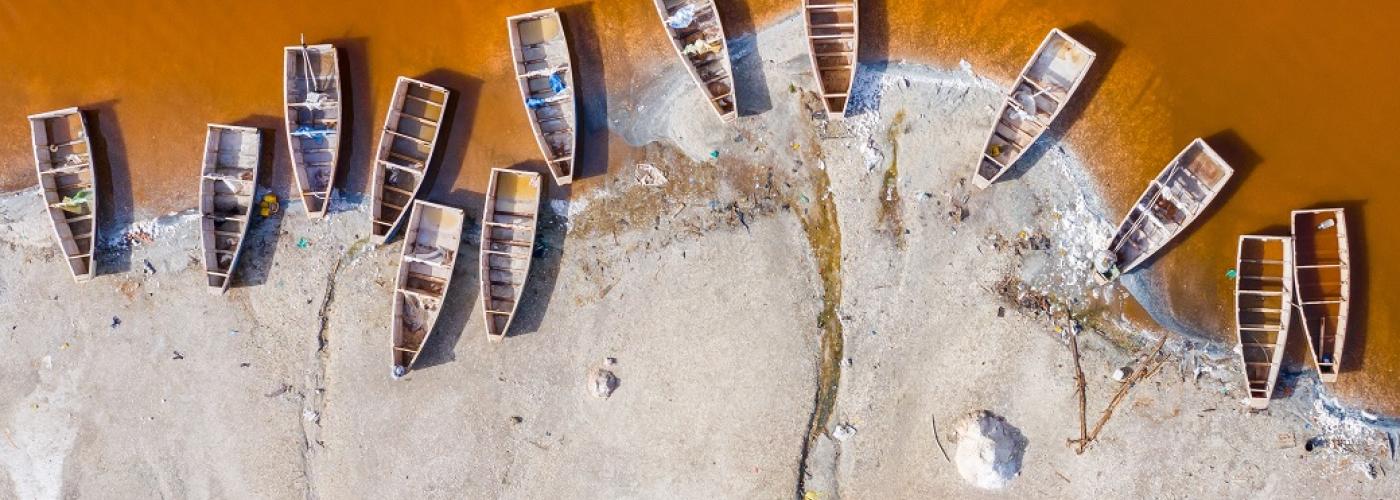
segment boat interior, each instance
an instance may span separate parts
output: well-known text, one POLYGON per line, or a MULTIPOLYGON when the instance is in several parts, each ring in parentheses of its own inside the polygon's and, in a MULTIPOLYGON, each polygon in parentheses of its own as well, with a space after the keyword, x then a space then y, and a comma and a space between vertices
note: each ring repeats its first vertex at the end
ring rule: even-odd
POLYGON ((525 106, 538 137, 549 167, 556 178, 569 178, 572 174, 575 141, 576 109, 572 68, 568 44, 561 18, 555 13, 550 12, 526 17, 511 18, 510 22, 518 49, 514 53, 517 77, 521 92, 526 99, 525 106))
POLYGON ((706 92, 711 104, 721 116, 727 120, 734 119, 735 105, 733 82, 724 30, 712 0, 660 0, 659 5, 664 9, 667 20, 666 27, 675 43, 679 45, 682 54, 695 70, 695 77, 706 92), (694 10, 694 17, 690 24, 677 28, 668 22, 680 11, 688 7, 694 10))
POLYGON ((75 278, 85 279, 92 274, 92 256, 96 235, 94 170, 90 142, 80 113, 75 110, 71 112, 45 114, 30 118, 35 156, 38 166, 38 174, 45 201, 64 255, 75 278), (87 201, 73 204, 74 199, 87 201))
POLYGON ((444 89, 401 78, 398 82, 376 153, 375 176, 379 188, 378 201, 372 208, 372 234, 380 238, 387 236, 402 218, 407 208, 412 202, 425 176, 445 110, 448 94, 444 89))
POLYGON ((341 112, 340 82, 335 50, 331 45, 287 46, 284 58, 287 94, 286 99, 286 125, 291 136, 290 144, 293 167, 307 211, 311 213, 323 213, 327 207, 338 153, 341 112))
POLYGON ((805 5, 808 35, 812 59, 817 69, 819 86, 828 112, 842 115, 846 108, 858 58, 857 50, 858 46, 857 6, 855 0, 806 0, 805 5))
POLYGON ((996 124, 978 169, 978 176, 990 181, 1014 164, 1033 145, 1063 108, 1072 91, 1083 78, 1095 57, 1093 53, 1080 44, 1053 30, 1016 83, 996 124))
POLYGON ((1174 160, 1172 165, 1152 181, 1142 197, 1131 209, 1128 219, 1133 221, 1125 233, 1115 236, 1115 246, 1111 248, 1116 254, 1120 265, 1134 265, 1164 245, 1203 211, 1230 173, 1229 167, 1219 163, 1205 151, 1202 142, 1194 142, 1174 160))
POLYGON ((207 133, 201 183, 202 232, 205 268, 209 287, 227 289, 242 240, 245 236, 256 188, 256 169, 258 162, 260 139, 257 130, 216 126, 210 126, 207 133))
POLYGON ((1347 305, 1350 297, 1350 260, 1344 213, 1340 208, 1310 211, 1295 211, 1292 216, 1296 265, 1297 294, 1306 332, 1321 377, 1334 378, 1339 373, 1340 349, 1344 341, 1348 317, 1347 305))
POLYGON ((411 367, 428 337, 441 309, 456 260, 464 221, 463 211, 418 202, 410 216, 394 294, 393 361, 396 367, 411 367))
POLYGON ((531 173, 495 169, 486 201, 486 211, 483 221, 483 232, 481 256, 482 295, 489 335, 496 338, 504 336, 510 324, 528 277, 536 233, 536 225, 541 196, 539 175, 531 173))
POLYGON ((1286 340, 1292 299, 1292 252, 1290 239, 1282 237, 1263 237, 1245 236, 1240 239, 1235 292, 1236 301, 1237 329, 1250 398, 1266 400, 1270 397, 1286 340))

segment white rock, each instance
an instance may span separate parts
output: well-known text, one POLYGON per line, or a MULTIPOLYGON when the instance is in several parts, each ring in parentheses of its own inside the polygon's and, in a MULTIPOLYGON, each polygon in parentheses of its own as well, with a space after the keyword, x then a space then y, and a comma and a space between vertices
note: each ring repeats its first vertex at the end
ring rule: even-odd
POLYGON ((1019 431, 1002 418, 987 411, 976 411, 966 417, 957 427, 956 436, 957 441, 954 460, 960 475, 971 485, 984 489, 1001 489, 1019 474, 1025 442, 1019 431))
POLYGON ((607 399, 615 391, 620 382, 619 380, 611 371, 599 368, 594 370, 590 377, 590 386, 593 393, 596 397, 607 399))

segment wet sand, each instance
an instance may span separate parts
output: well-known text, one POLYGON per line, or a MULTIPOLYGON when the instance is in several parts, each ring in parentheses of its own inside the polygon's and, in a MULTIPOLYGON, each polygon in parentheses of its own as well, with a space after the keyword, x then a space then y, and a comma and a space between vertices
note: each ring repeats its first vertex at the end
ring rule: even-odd
MULTIPOLYGON (((1400 338, 1385 334, 1396 322, 1389 310, 1400 298, 1382 284, 1400 277, 1400 239, 1365 227, 1400 209, 1381 182, 1355 182, 1396 170, 1397 162, 1371 139, 1400 103, 1400 98, 1379 86, 1398 77, 1394 65, 1376 64, 1400 47, 1400 37, 1386 31, 1400 8, 1376 5, 1279 7, 1258 0, 1221 7, 1201 0, 1182 5, 1125 5, 1098 0, 1077 0, 1049 7, 1025 2, 969 1, 951 4, 863 1, 862 60, 911 59, 951 68, 964 58, 981 74, 1008 82, 1050 25, 1064 26, 1100 51, 1100 76, 1082 91, 1082 108, 1061 118, 1060 132, 1099 176, 1110 217, 1117 218, 1161 166, 1193 136, 1206 136, 1240 170, 1221 206, 1153 264, 1150 274, 1171 281, 1164 305, 1199 332, 1229 338, 1230 283, 1224 279, 1238 233, 1286 230, 1288 209, 1340 203, 1349 208, 1358 250, 1357 301, 1349 351, 1360 362, 1347 362, 1337 390, 1351 402, 1367 401, 1392 414, 1400 410, 1400 338)), ((33 181, 22 115, 76 104, 93 110, 99 150, 107 151, 119 220, 125 221, 194 205, 193 173, 204 122, 219 121, 261 126, 272 132, 280 121, 279 48, 306 32, 308 42, 330 41, 342 46, 353 109, 349 162, 337 184, 351 193, 360 191, 368 171, 365 162, 394 77, 402 73, 447 85, 458 92, 451 128, 429 199, 474 206, 490 166, 540 166, 509 78, 503 16, 548 6, 546 2, 506 2, 467 6, 446 2, 424 2, 410 10, 361 5, 328 10, 307 4, 244 3, 238 11, 173 1, 152 3, 138 12, 120 6, 65 3, 1 7, 0 59, 8 69, 0 79, 0 115, 10 116, 0 133, 0 190, 20 189, 33 181), (65 36, 54 36, 52 26, 63 24, 65 36)), ((672 55, 655 28, 656 16, 648 4, 599 1, 564 8, 581 74, 585 129, 580 186, 585 188, 629 146, 608 132, 605 110, 632 102, 627 90, 646 85, 672 55)), ((791 12, 790 4, 768 1, 722 3, 733 39, 791 12)), ((271 134, 276 165, 268 184, 285 193, 290 180, 283 137, 271 134)))

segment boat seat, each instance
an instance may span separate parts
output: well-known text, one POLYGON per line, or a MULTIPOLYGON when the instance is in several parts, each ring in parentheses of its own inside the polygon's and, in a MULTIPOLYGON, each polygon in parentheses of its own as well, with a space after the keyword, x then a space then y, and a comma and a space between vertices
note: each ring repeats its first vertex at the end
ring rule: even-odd
POLYGON ((534 230, 534 226, 516 224, 493 222, 495 221, 485 221, 484 223, 489 226, 502 227, 512 228, 522 230, 530 231, 534 230))
POLYGON ((809 27, 814 29, 835 28, 854 28, 856 23, 830 23, 828 24, 823 24, 809 25, 809 27))
POLYGON ((840 33, 842 34, 819 35, 812 35, 807 38, 814 40, 824 40, 847 39, 853 39, 855 34, 849 33, 840 33))
POLYGON ((383 189, 403 195, 412 197, 414 195, 413 192, 395 187, 387 184, 383 184, 383 189))
POLYGON ((432 142, 416 137, 401 133, 391 129, 385 128, 384 132, 416 143, 423 146, 430 146, 432 142))
POLYGON ((852 4, 827 4, 823 5, 807 5, 806 8, 811 11, 830 10, 853 10, 855 6, 852 4))
POLYGON ((407 113, 402 113, 402 111, 399 115, 401 118, 406 117, 418 122, 424 125, 432 127, 437 127, 439 123, 430 119, 407 113))
POLYGON ((406 99, 412 99, 423 103, 432 105, 440 107, 443 107, 443 104, 435 102, 433 100, 406 93, 405 94, 406 99))

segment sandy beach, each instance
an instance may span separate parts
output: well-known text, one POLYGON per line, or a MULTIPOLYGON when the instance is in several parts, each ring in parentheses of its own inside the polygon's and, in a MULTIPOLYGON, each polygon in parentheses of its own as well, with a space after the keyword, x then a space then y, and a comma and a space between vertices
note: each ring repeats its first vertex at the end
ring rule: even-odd
POLYGON ((389 301, 401 243, 368 245, 368 203, 345 192, 326 221, 308 221, 298 201, 254 225, 234 287, 223 297, 204 293, 195 214, 188 210, 106 231, 99 277, 81 285, 69 279, 33 188, 0 197, 0 472, 0 497, 342 498, 388 496, 443 498, 738 498, 1226 497, 1383 498, 1397 491, 1394 426, 1332 399, 1310 373, 1289 373, 1267 412, 1247 412, 1232 346, 1127 320, 1131 291, 1150 307, 1161 284, 1141 277, 1125 285, 1099 286, 1092 279, 1089 259, 1116 224, 1070 142, 1044 141, 1005 180, 978 194, 964 186, 1004 88, 971 65, 946 70, 898 62, 862 66, 850 118, 837 121, 820 116, 798 18, 789 17, 733 44, 742 115, 732 128, 720 127, 679 65, 671 65, 630 89, 635 98, 609 101, 609 170, 587 187, 550 200, 518 328, 500 345, 486 342, 475 265, 481 227, 469 225, 445 311, 418 367, 401 381, 390 378, 389 301), (1020 473, 999 493, 969 486, 944 453, 956 448, 955 421, 982 409, 1002 417, 1019 432, 1020 473), (1122 366, 1156 369, 1132 389, 1083 455, 1066 443, 1080 432, 1073 361, 1066 340, 1078 330, 1090 425, 1120 387, 1109 373, 1122 366), (621 380, 608 399, 591 394, 588 374, 604 366, 621 380), (660 187, 638 183, 635 164, 653 165, 668 178, 660 187), (1164 356, 1147 356, 1164 335, 1164 356))

